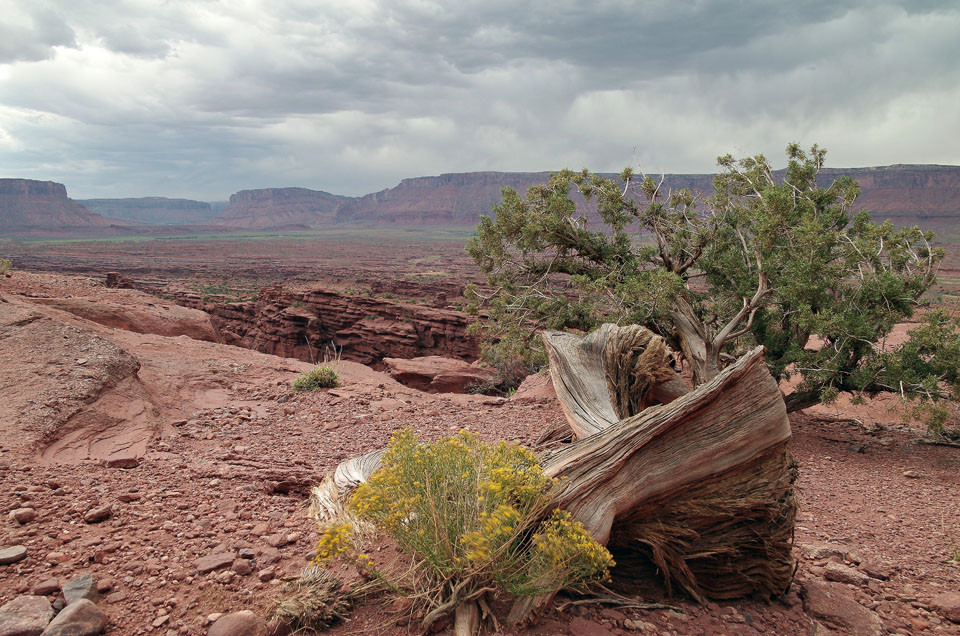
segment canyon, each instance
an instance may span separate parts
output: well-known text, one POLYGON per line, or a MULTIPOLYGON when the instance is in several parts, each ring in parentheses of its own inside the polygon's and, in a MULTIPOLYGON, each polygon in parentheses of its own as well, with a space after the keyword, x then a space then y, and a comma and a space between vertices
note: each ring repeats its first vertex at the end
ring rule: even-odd
POLYGON ((204 297, 194 292, 174 293, 180 305, 206 311, 219 331, 221 342, 273 355, 315 363, 342 358, 380 369, 384 358, 411 358, 425 356, 440 356, 474 362, 480 353, 476 337, 468 336, 466 330, 472 318, 463 312, 334 291, 320 287, 304 290, 284 289, 281 285, 261 289, 256 300, 225 302, 221 299, 204 297))

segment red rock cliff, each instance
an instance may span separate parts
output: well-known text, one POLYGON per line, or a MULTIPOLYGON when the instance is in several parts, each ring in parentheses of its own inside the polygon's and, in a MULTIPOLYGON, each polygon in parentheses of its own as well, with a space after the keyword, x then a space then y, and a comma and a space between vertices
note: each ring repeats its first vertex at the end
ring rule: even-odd
POLYGON ((319 225, 326 225, 334 222, 338 208, 350 198, 304 188, 269 188, 271 189, 244 190, 231 195, 230 204, 217 219, 217 223, 239 229, 262 229, 295 225, 311 227, 319 225))
POLYGON ((68 197, 65 186, 59 183, 24 179, 0 179, 0 231, 59 230, 101 228, 122 224, 93 213, 68 197))

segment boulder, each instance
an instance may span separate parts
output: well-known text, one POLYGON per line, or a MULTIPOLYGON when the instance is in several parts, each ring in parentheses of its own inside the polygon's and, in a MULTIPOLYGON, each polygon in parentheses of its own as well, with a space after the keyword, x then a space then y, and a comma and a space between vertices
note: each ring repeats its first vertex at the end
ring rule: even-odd
POLYGON ((87 573, 73 579, 63 586, 62 590, 64 598, 68 606, 83 599, 96 603, 99 599, 99 594, 97 585, 91 574, 87 573))
POLYGON ((828 563, 825 567, 824 572, 824 576, 827 580, 854 585, 860 587, 866 586, 869 580, 867 575, 857 570, 838 563, 828 563))
POLYGON ((537 373, 527 376, 519 386, 511 399, 515 401, 529 401, 552 400, 556 400, 556 393, 549 375, 537 373))
POLYGON ((266 623, 252 611, 245 610, 220 616, 213 624, 208 632, 208 636, 263 636, 266 632, 266 623))
POLYGON ((0 636, 39 636, 54 616, 54 612, 48 599, 42 596, 19 596, 0 607, 0 636))
POLYGON ((46 627, 40 636, 94 636, 101 633, 104 629, 106 624, 106 617, 103 611, 98 608, 96 604, 86 599, 81 599, 69 605, 46 627))
POLYGON ((21 561, 26 557, 27 551, 25 546, 19 545, 1 549, 0 550, 0 565, 9 565, 21 561))
POLYGON ((23 508, 19 508, 14 510, 9 514, 10 518, 19 524, 24 524, 29 523, 35 520, 37 516, 36 510, 32 508, 27 507, 23 508))
POLYGON ((472 387, 492 381, 496 375, 493 371, 461 360, 437 356, 425 356, 408 359, 396 358, 384 358, 383 362, 386 366, 386 372, 399 382, 412 388, 431 393, 466 393, 472 387))
POLYGON ((930 603, 930 607, 944 617, 955 623, 960 623, 960 593, 956 592, 944 592, 933 598, 930 603))
POLYGON ((230 566, 234 563, 235 557, 235 553, 215 553, 200 558, 196 560, 195 565, 197 571, 201 574, 207 573, 212 571, 230 566))
POLYGON ((803 584, 805 612, 812 617, 837 627, 843 632, 855 636, 880 636, 883 632, 882 622, 874 612, 859 604, 852 596, 850 591, 843 584, 811 580, 803 584))

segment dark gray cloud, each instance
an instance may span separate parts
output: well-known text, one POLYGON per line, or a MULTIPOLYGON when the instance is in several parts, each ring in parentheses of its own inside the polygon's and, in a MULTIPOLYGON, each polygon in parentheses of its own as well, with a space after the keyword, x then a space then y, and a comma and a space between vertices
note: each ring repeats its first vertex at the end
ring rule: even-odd
POLYGON ((765 0, 672 1, 668 0, 529 3, 501 0, 442 3, 429 0, 266 0, 243 2, 156 0, 0 0, 0 159, 5 175, 61 180, 76 197, 158 195, 221 199, 242 188, 296 185, 355 195, 391 186, 403 177, 471 170, 546 170, 566 167, 614 170, 639 160, 647 170, 711 171, 716 155, 764 153, 776 159, 790 140, 827 146, 831 166, 857 166, 915 162, 960 163, 960 150, 946 141, 960 135, 959 9, 954 2, 895 0, 769 2, 765 0))

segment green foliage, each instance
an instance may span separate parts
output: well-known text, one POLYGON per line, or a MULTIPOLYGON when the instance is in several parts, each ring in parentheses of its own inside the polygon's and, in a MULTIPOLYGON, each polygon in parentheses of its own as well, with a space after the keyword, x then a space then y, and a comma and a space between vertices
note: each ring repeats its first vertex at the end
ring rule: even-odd
MULTIPOLYGON (((522 447, 504 442, 489 446, 467 431, 434 443, 419 443, 409 428, 397 433, 382 459, 382 467, 357 489, 350 502, 351 511, 360 519, 371 521, 391 534, 403 551, 414 558, 413 596, 426 600, 428 611, 446 605, 450 600, 476 598, 488 588, 519 595, 541 594, 605 577, 613 562, 611 555, 565 512, 557 510, 548 515, 553 480, 544 474, 532 453, 522 447)), ((321 537, 317 550, 320 561, 357 553, 346 525, 329 526, 321 537)))
POLYGON ((489 318, 474 328, 485 337, 484 354, 487 359, 505 358, 530 363, 542 360, 534 334, 539 328, 587 331, 604 322, 643 324, 664 337, 690 366, 697 384, 711 379, 730 360, 748 347, 764 344, 771 371, 778 380, 799 372, 802 382, 786 400, 791 411, 834 398, 841 392, 871 394, 894 389, 914 398, 935 394, 936 377, 949 384, 949 373, 936 365, 952 363, 943 349, 926 348, 923 357, 885 355, 880 344, 896 323, 911 316, 934 281, 944 251, 932 247, 933 233, 871 221, 866 213, 851 214, 860 187, 850 178, 839 178, 824 188, 818 183, 826 151, 814 145, 808 154, 792 143, 787 149, 788 168, 776 175, 763 155, 737 160, 728 155, 718 159, 722 172, 715 177, 714 194, 709 199, 686 190, 672 190, 662 181, 626 170, 617 179, 566 170, 552 175, 548 183, 531 187, 524 198, 507 187, 491 218, 483 216, 467 249, 487 278, 489 292, 474 286, 467 289, 468 310, 478 314, 484 308, 489 318), (577 212, 578 195, 597 211, 591 223, 577 212))
POLYGON ((292 388, 297 391, 313 391, 325 388, 334 388, 339 386, 339 376, 335 369, 331 366, 325 364, 316 367, 312 370, 301 373, 292 384, 292 388))
POLYGON ((4 258, 0 258, 0 277, 5 276, 12 268, 12 260, 4 258))

